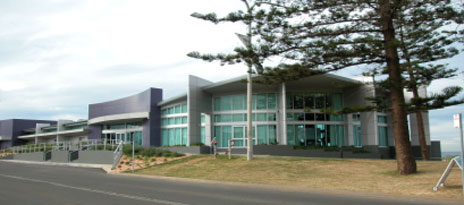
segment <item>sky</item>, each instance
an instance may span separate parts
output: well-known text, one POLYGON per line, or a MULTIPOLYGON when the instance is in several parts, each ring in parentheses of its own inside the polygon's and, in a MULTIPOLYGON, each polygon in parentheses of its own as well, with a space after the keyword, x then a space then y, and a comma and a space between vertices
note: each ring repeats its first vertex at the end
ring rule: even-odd
MULTIPOLYGON (((0 60, 0 119, 22 118, 31 119, 68 119, 75 120, 87 118, 88 104, 112 100, 141 92, 151 87, 163 88, 163 98, 172 97, 186 92, 187 75, 195 75, 214 82, 246 74, 246 65, 223 66, 190 58, 185 55, 193 50, 208 53, 230 52, 236 47, 242 45, 234 33, 246 33, 246 26, 238 24, 222 24, 216 25, 190 17, 190 13, 197 12, 204 13, 215 12, 220 16, 245 7, 239 0, 198 0, 194 1, 182 0, 159 1, 147 0, 2 0, 0 4, 0 60)), ((464 104, 430 112, 430 127, 432 140, 441 140, 442 151, 459 151, 459 131, 453 127, 452 114, 464 111, 464 104)), ((436 92, 449 85, 464 85, 464 78, 462 74, 452 79, 434 82, 428 89, 429 92, 436 92)), ((459 72, 463 72, 464 54, 459 55, 446 61, 452 67, 461 67, 459 72)), ((362 71, 350 69, 336 72, 335 74, 353 78, 357 78, 362 71)))

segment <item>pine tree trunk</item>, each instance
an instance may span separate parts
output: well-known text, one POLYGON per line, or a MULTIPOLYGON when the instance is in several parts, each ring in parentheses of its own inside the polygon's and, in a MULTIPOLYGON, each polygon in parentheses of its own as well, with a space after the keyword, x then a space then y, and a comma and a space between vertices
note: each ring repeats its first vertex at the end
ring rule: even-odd
MULTIPOLYGON (((419 95, 415 77, 414 74, 410 58, 409 53, 405 44, 403 31, 401 26, 400 29, 400 34, 402 46, 402 48, 407 67, 408 74, 410 78, 411 87, 410 87, 413 93, 413 98, 417 99, 420 97, 419 95)), ((419 143, 420 143, 422 160, 430 160, 430 157, 428 148, 426 142, 425 134, 425 130, 423 122, 422 112, 420 110, 415 112, 416 116, 416 119, 419 143)), ((420 104, 415 104, 416 108, 420 107, 420 104)))
POLYGON ((401 72, 396 42, 395 41, 395 31, 393 25, 392 9, 391 6, 390 1, 386 0, 379 1, 380 9, 380 22, 383 32, 387 66, 389 77, 389 81, 391 89, 392 122, 395 142, 395 146, 398 172, 403 175, 414 173, 417 171, 416 163, 413 157, 411 145, 409 138, 409 134, 407 122, 407 113, 404 104, 405 100, 403 90, 401 72))
POLYGON ((422 113, 421 111, 417 111, 416 114, 417 126, 418 130, 418 134, 421 150, 422 161, 423 160, 430 160, 430 156, 427 144, 426 143, 425 133, 424 128, 422 113))

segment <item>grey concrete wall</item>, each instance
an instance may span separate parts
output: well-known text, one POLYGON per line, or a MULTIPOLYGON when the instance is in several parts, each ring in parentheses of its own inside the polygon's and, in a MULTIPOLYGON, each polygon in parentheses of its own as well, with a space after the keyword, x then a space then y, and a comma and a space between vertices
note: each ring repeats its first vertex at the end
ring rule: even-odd
POLYGON ((64 163, 69 162, 69 151, 65 151, 53 150, 51 153, 51 161, 54 162, 60 162, 64 163))
MULTIPOLYGON (((346 88, 343 90, 343 94, 344 106, 357 106, 362 105, 360 106, 372 105, 372 102, 366 100, 367 97, 375 97, 375 90, 372 85, 360 85, 358 86, 346 88)), ((361 115, 361 127, 362 145, 378 145, 377 134, 377 116, 375 112, 362 112, 361 115)), ((348 141, 353 143, 353 134, 352 129, 353 123, 347 124, 348 129, 346 129, 349 138, 348 141)), ((351 143, 347 145, 352 145, 351 143)))
POLYGON ((113 152, 111 151, 79 151, 79 155, 78 159, 73 162, 75 162, 79 163, 98 164, 112 164, 113 162, 113 152))
POLYGON ((212 98, 211 94, 207 93, 202 90, 202 87, 208 85, 212 84, 212 82, 206 80, 195 76, 189 75, 188 84, 187 100, 188 112, 188 136, 189 142, 187 146, 193 143, 201 142, 201 113, 211 114, 212 110, 212 98))
POLYGON ((22 153, 14 154, 13 159, 16 160, 34 161, 44 161, 44 152, 34 152, 30 153, 22 153))
POLYGON ((5 160, 9 159, 13 159, 13 155, 11 154, 12 155, 8 155, 6 156, 0 157, 0 159, 5 160))
POLYGON ((208 146, 191 146, 189 147, 159 147, 159 149, 163 149, 168 150, 174 152, 182 153, 187 154, 209 154, 211 148, 208 146))

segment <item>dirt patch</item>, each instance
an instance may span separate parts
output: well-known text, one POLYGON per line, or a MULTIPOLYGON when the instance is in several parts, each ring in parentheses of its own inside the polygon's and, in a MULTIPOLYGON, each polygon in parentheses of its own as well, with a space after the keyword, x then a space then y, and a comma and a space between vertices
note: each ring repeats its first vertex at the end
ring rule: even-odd
MULTIPOLYGON (((135 162, 134 166, 134 170, 138 170, 153 166, 180 159, 190 156, 191 155, 184 155, 186 156, 176 157, 153 157, 137 156, 134 161, 135 162)), ((120 172, 131 171, 132 169, 132 158, 129 156, 123 155, 119 163, 116 167, 116 168, 111 171, 113 172, 120 172)))

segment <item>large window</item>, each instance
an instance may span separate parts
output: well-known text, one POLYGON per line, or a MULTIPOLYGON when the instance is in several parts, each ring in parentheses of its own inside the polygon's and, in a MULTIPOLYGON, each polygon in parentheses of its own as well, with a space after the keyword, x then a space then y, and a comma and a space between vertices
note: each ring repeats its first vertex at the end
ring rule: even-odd
POLYGON ((382 126, 378 126, 378 134, 379 142, 379 146, 388 146, 388 136, 387 127, 382 126))
POLYGON ((180 104, 174 105, 170 107, 164 108, 161 111, 161 115, 163 116, 172 114, 176 114, 187 113, 187 104, 185 103, 180 104))
MULTIPOLYGON (((218 147, 224 148, 229 147, 229 140, 234 138, 234 147, 245 147, 247 144, 247 128, 244 126, 214 126, 214 137, 218 143, 218 147)), ((252 131, 253 141, 254 144, 273 144, 277 143, 276 136, 276 125, 258 125, 254 126, 252 131)))
MULTIPOLYGON (((223 96, 214 98, 213 104, 214 111, 220 111, 243 110, 247 110, 246 95, 234 95, 232 96, 223 96)), ((253 94, 252 99, 252 104, 253 110, 271 110, 276 109, 277 102, 277 98, 275 93, 263 93, 259 94, 253 94)))
POLYGON ((331 107, 337 110, 343 108, 343 102, 342 95, 338 93, 329 93, 331 94, 325 93, 288 93, 287 96, 286 103, 287 109, 322 109, 331 107))
POLYGON ((185 127, 181 128, 176 128, 162 129, 161 132, 161 145, 164 146, 170 146, 187 145, 188 141, 188 129, 185 127))
POLYGON ((297 125, 287 125, 287 145, 310 146, 342 146, 345 144, 344 139, 344 125, 323 125, 325 124, 307 125, 299 124, 297 125))
POLYGON ((357 125, 354 125, 353 128, 353 134, 354 142, 354 146, 359 147, 363 146, 362 145, 362 139, 361 130, 361 126, 357 125))

